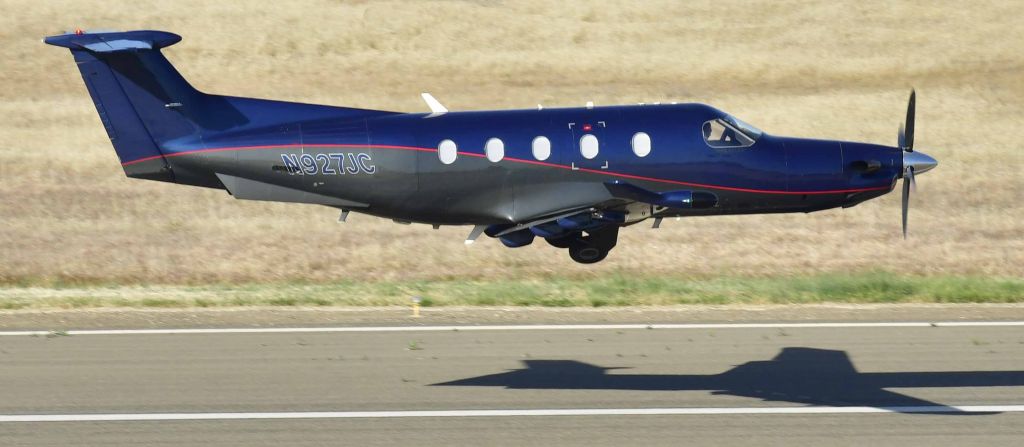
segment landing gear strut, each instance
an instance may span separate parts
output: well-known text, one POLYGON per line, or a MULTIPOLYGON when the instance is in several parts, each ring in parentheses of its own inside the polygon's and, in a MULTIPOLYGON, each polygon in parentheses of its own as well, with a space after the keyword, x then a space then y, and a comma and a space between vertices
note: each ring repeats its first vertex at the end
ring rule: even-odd
POLYGON ((617 243, 617 236, 619 227, 614 225, 609 226, 589 231, 587 236, 580 237, 576 238, 569 243, 568 248, 570 256, 574 261, 584 264, 590 264, 598 262, 604 259, 608 253, 617 243))

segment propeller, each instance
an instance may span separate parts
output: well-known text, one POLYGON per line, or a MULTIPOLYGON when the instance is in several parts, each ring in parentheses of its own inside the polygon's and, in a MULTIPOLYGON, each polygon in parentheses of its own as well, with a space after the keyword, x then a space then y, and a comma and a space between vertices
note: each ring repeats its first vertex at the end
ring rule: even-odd
POLYGON ((916 91, 912 90, 909 98, 906 119, 899 129, 898 142, 900 148, 903 152, 903 162, 902 215, 902 227, 904 239, 907 239, 907 227, 910 192, 916 192, 915 175, 928 171, 937 165, 937 160, 927 155, 913 150, 914 140, 916 91))
POLYGON ((902 192, 902 230, 904 239, 908 238, 907 237, 908 213, 909 207, 909 199, 912 186, 915 183, 913 179, 913 167, 909 167, 905 170, 902 192))
POLYGON ((909 99, 907 113, 905 121, 901 124, 899 134, 899 145, 901 149, 907 152, 913 152, 915 119, 916 97, 916 91, 912 89, 909 99))

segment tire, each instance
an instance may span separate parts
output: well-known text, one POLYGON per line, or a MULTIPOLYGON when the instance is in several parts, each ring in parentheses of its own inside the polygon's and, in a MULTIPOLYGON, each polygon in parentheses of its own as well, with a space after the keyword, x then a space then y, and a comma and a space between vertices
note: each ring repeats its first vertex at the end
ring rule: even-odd
POLYGON ((599 262, 607 257, 608 251, 596 246, 590 244, 580 243, 569 246, 569 252, 570 256, 575 262, 583 264, 591 264, 599 262))

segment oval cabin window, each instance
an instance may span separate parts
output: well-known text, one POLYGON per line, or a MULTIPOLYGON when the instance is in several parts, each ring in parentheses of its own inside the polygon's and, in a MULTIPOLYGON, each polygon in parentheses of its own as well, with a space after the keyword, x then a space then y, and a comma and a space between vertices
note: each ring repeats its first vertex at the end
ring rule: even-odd
POLYGON ((632 138, 631 142, 634 153, 639 157, 645 157, 651 152, 651 139, 649 135, 643 132, 637 132, 632 138))
POLYGON ((579 142, 581 155, 587 159, 593 159, 598 155, 599 149, 599 143, 597 137, 591 134, 586 134, 581 137, 579 142))
POLYGON ((551 153, 551 144, 549 139, 543 136, 537 136, 532 143, 532 154, 536 160, 543 161, 549 158, 551 153))
POLYGON ((444 164, 451 164, 455 162, 457 158, 457 146, 455 142, 449 139, 447 139, 440 142, 438 146, 438 159, 444 164))
POLYGON ((504 157, 504 145, 501 139, 495 138, 490 138, 485 145, 485 154, 488 160, 495 163, 501 161, 504 157))

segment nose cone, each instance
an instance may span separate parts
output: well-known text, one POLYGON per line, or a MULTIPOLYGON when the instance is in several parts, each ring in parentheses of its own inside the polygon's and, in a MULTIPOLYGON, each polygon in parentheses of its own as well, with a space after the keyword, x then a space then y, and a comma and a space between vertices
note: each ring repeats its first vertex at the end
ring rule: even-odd
POLYGON ((913 167, 916 175, 930 170, 937 166, 937 160, 928 155, 921 152, 904 152, 903 157, 904 170, 908 167, 913 167))

